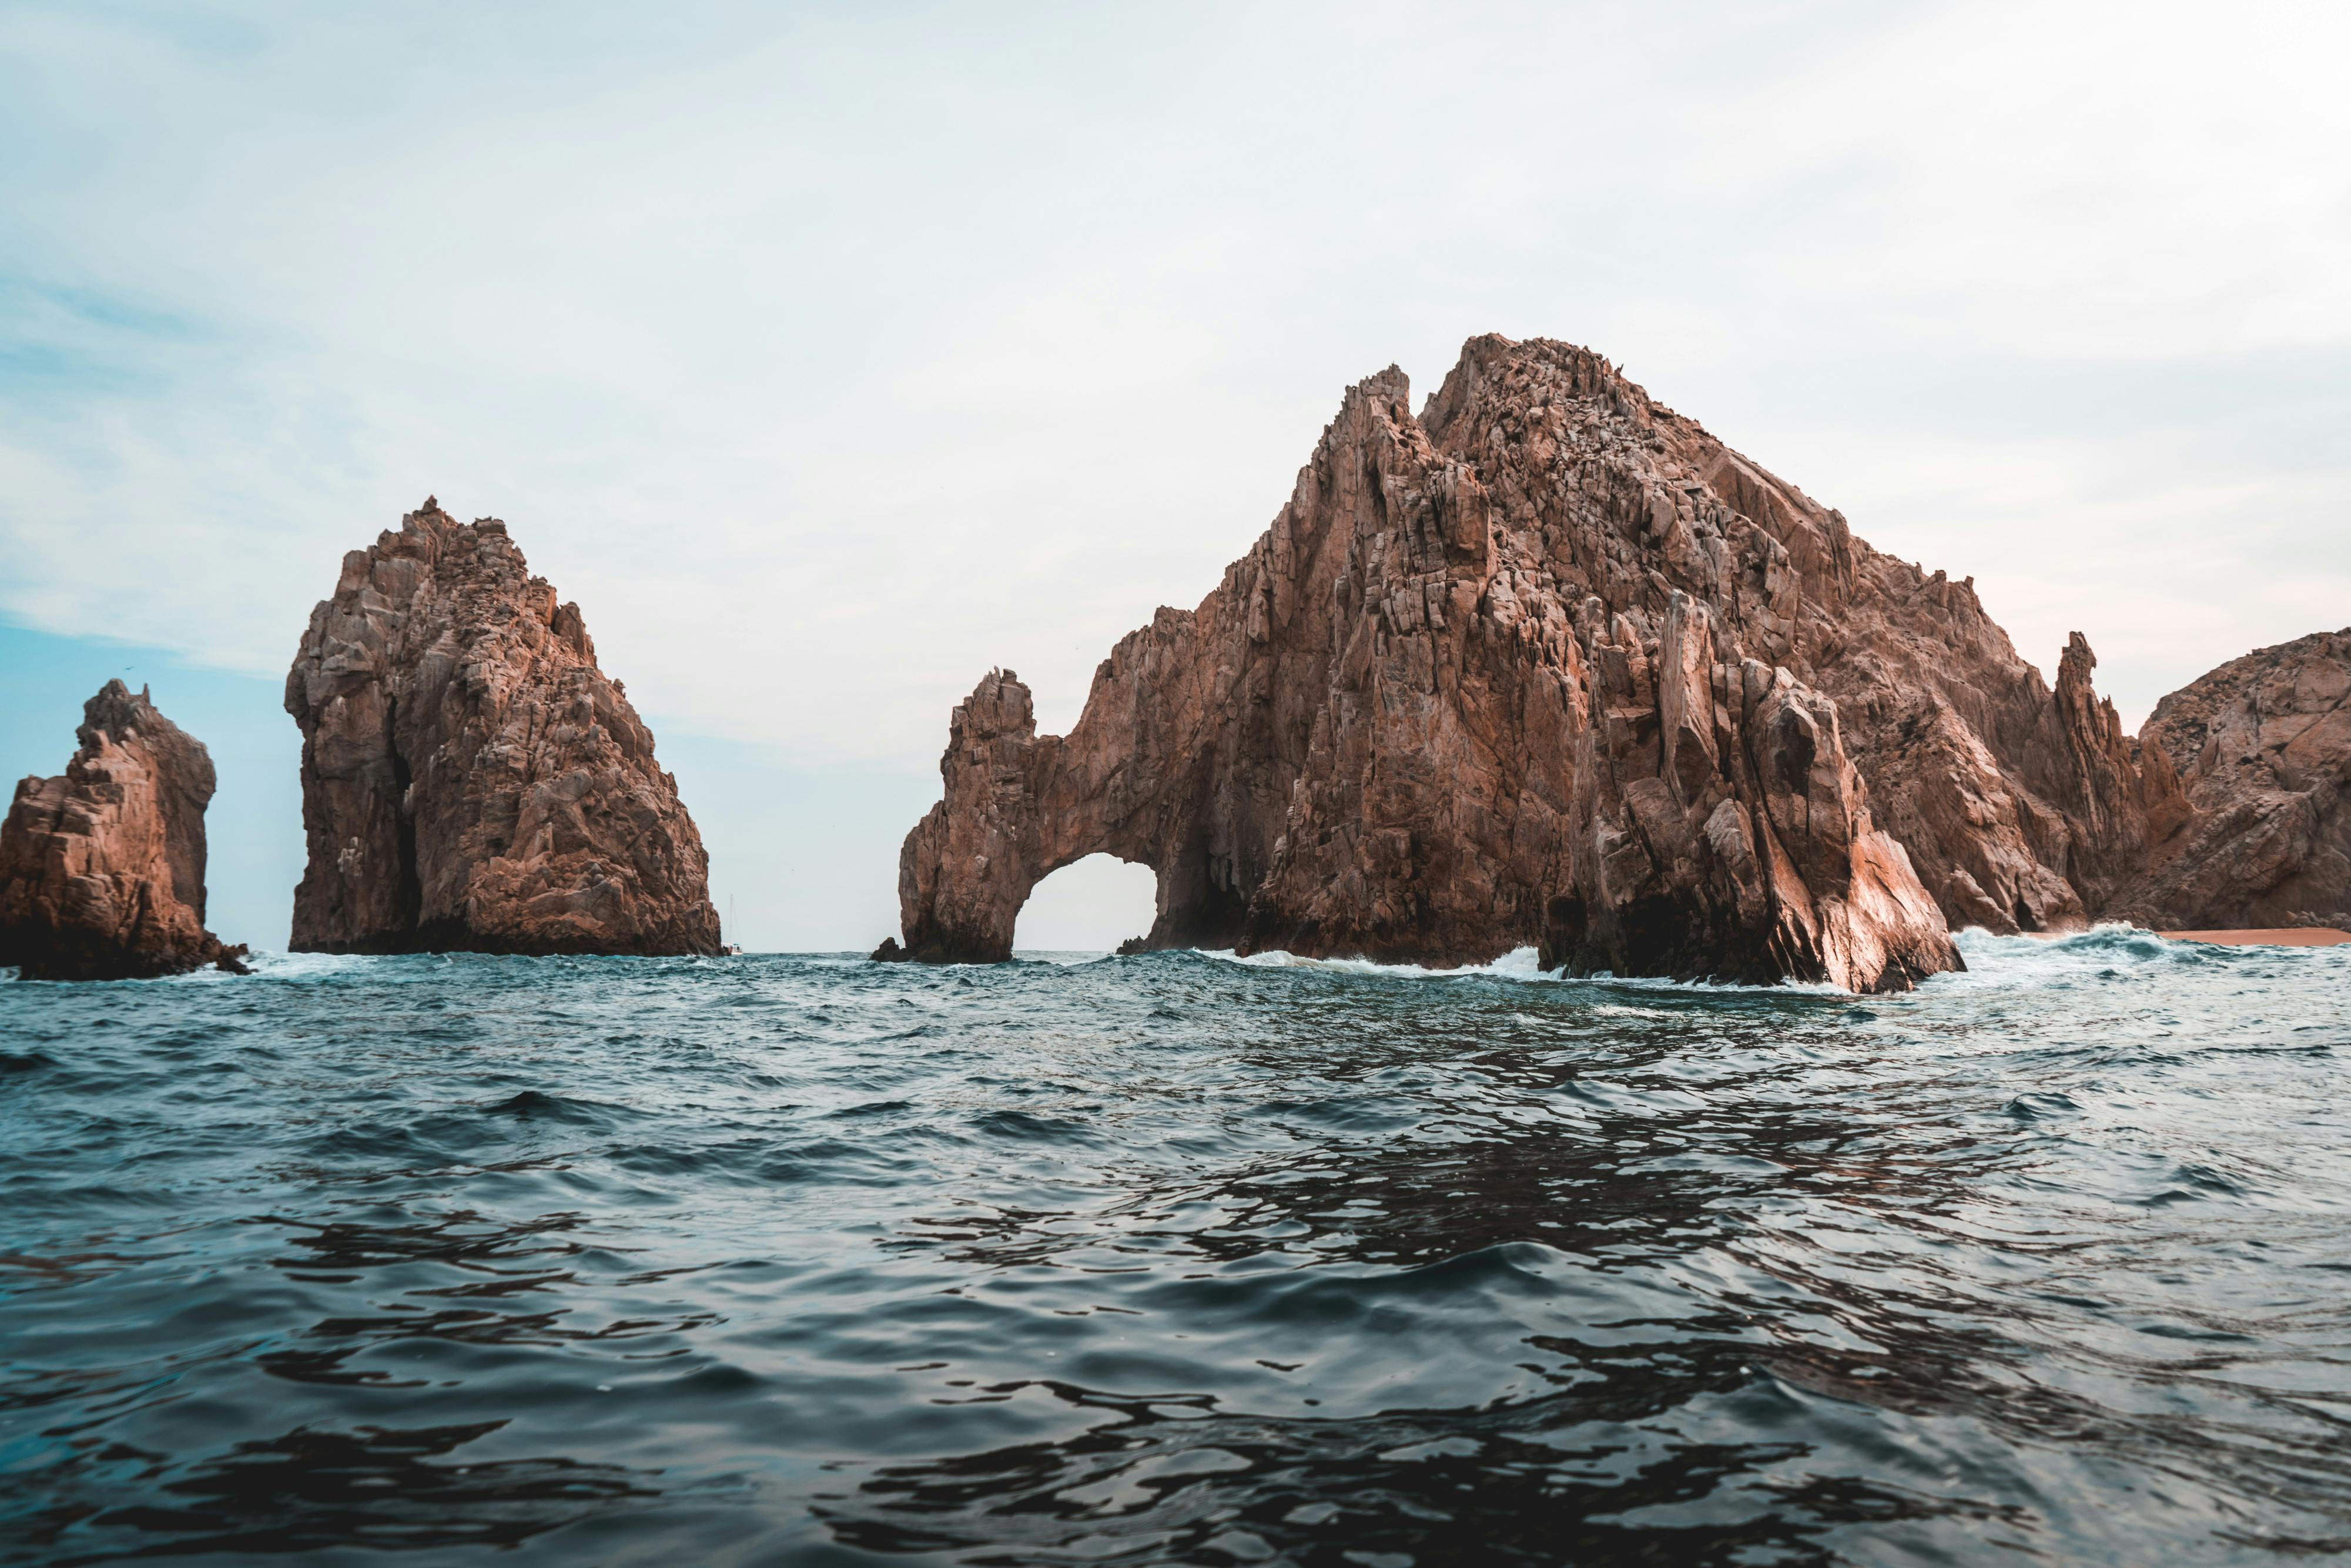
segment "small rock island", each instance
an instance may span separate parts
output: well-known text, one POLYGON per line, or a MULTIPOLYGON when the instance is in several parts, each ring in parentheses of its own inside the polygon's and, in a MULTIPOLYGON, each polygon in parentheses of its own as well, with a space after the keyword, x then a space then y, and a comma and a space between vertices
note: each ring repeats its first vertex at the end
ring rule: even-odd
POLYGON ((371 953, 460 950, 539 955, 717 954, 721 924, 707 894, 707 857, 695 827, 621 685, 601 673, 580 609, 534 575, 497 518, 461 525, 431 498, 367 549, 347 554, 333 596, 316 606, 287 682, 285 706, 302 731, 301 779, 308 865, 296 894, 291 944, 296 951, 371 953))
POLYGON ((243 974, 245 946, 225 946, 205 927, 206 810, 216 787, 209 751, 156 710, 146 689, 135 695, 113 679, 86 703, 76 751, 62 776, 21 780, 0 833, 0 966, 16 966, 26 979, 96 980, 154 977, 211 966, 243 974))
POLYGON ((1000 961, 1029 889, 1050 872, 1099 851, 1152 866, 1158 881, 1151 947, 1197 946, 1448 964, 1485 961, 1522 945, 1575 970, 1767 983, 1791 977, 1877 992, 1961 965, 1949 931, 2074 929, 2100 915, 2197 902, 2197 867, 2229 856, 2182 786, 2170 727, 2134 741, 2091 685, 2095 656, 2077 633, 2049 686, 1984 612, 1971 585, 1877 552, 1828 509, 1652 399, 1598 354, 1562 342, 1478 337, 1416 418, 1395 367, 1353 387, 1270 528, 1194 611, 1163 609, 1098 666, 1083 714, 1068 737, 1038 736, 1027 686, 994 671, 952 715, 943 800, 905 840, 899 883, 904 956, 932 961, 1000 961))

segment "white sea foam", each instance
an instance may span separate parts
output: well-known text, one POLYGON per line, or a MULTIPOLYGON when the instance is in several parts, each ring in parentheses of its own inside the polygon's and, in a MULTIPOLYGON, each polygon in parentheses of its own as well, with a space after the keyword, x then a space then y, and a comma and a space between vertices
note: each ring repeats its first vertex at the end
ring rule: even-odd
POLYGON ((2327 949, 2233 947, 2169 940, 2147 928, 2121 923, 2102 923, 2086 930, 2055 936, 1996 934, 1973 926, 1954 934, 1958 947, 1970 967, 1967 971, 1934 977, 1926 984, 1939 990, 2055 983, 2115 970, 2197 968, 2214 964, 2255 964, 2327 949))
POLYGON ((1201 956, 1247 967, 1302 968, 1396 978, 1457 978, 1469 977, 1488 977, 1526 981, 1556 982, 1565 977, 1562 970, 1541 970, 1537 947, 1520 946, 1489 964, 1438 968, 1406 963, 1382 963, 1362 958, 1312 958, 1277 949, 1241 956, 1233 949, 1193 949, 1201 956))
POLYGON ((291 980, 322 979, 360 971, 371 964, 371 956, 362 955, 255 950, 246 960, 256 975, 273 978, 291 980))
POLYGON ((1531 946, 1513 949, 1489 964, 1436 968, 1407 963, 1384 964, 1360 958, 1305 958, 1283 950, 1271 950, 1242 956, 1231 949, 1193 949, 1201 956, 1249 967, 1295 967, 1395 978, 1450 979, 1467 977, 1490 977, 1544 984, 1593 984, 1680 992, 1749 994, 1796 993, 1843 997, 1852 994, 1833 984, 1786 979, 1769 987, 1708 980, 1687 980, 1649 977, 1619 977, 1606 970, 1573 975, 1562 967, 1546 970, 1539 966, 1539 949, 1531 946))
MULTIPOLYGON (((2306 963, 2313 955, 2343 955, 2340 960, 2351 964, 2351 948, 2231 947, 2168 939, 2144 927, 2112 922, 2060 936, 2001 936, 1973 926, 1954 935, 1969 969, 1931 976, 1922 985, 1934 989, 2028 986, 2122 967, 2199 966, 2206 963, 2274 960, 2306 963)), ((1831 983, 1784 979, 1774 987, 1614 975, 1605 970, 1584 976, 1540 967, 1537 948, 1523 946, 1489 964, 1445 968, 1405 963, 1384 964, 1359 958, 1308 958, 1278 949, 1242 956, 1230 949, 1194 949, 1204 956, 1250 967, 1304 968, 1381 977, 1443 979, 1481 977, 1544 983, 1586 984, 1689 993, 1793 993, 1842 998, 1855 995, 1831 983)))

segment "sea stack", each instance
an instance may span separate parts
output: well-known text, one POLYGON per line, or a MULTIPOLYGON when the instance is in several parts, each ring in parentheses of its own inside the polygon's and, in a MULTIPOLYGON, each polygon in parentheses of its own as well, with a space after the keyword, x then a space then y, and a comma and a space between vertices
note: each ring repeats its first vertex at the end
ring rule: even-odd
POLYGON ((285 706, 303 732, 301 777, 309 861, 296 896, 291 944, 295 950, 371 953, 461 950, 518 954, 708 955, 720 950, 719 919, 707 895, 707 857, 672 779, 656 765, 653 738, 616 683, 601 674, 580 610, 534 575, 497 518, 460 525, 431 498, 368 549, 347 554, 334 594, 315 608, 287 683, 285 706))
POLYGON ((241 974, 245 946, 226 947, 204 927, 206 843, 204 817, 216 783, 207 749, 155 710, 145 689, 136 695, 114 679, 86 703, 76 751, 62 776, 20 781, 0 834, 0 966, 16 966, 26 979, 98 980, 159 977, 212 965, 241 974))

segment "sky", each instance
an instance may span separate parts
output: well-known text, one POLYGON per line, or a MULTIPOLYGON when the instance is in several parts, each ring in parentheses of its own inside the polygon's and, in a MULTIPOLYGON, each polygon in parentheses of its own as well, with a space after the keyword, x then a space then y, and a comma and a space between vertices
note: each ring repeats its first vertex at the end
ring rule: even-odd
MULTIPOLYGON (((1050 732, 1073 722, 1095 663, 1161 603, 1193 606, 1270 520, 1347 385, 1394 362, 1433 392, 1468 337, 1489 330, 1583 342, 1895 553, 1974 580, 1987 607, 2044 672, 2080 629, 2128 727, 2165 693, 2250 648, 2351 622, 2351 9, 2337 5, 1724 5, 1022 6, 50 5, 0 6, 0 767, 54 773, 70 749, 73 703, 127 665, 215 753, 214 925, 231 938, 280 945, 301 855, 282 674, 340 560, 432 493, 461 517, 502 517, 536 569, 582 606, 607 673, 625 679, 712 850, 714 896, 753 948, 866 948, 893 925, 896 842, 934 799, 948 709, 992 666, 1019 671, 1050 732)), ((1149 874, 1091 862, 1042 886, 1021 919, 1022 946, 1104 946, 1149 923, 1149 874)))

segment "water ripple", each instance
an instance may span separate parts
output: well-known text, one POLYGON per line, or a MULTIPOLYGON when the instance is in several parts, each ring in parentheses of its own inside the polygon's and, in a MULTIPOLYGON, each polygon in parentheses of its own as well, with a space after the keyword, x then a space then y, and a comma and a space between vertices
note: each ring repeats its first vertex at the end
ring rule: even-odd
POLYGON ((1963 936, 1970 969, 1896 998, 1541 976, 1525 957, 1458 972, 1183 953, 936 970, 829 956, 659 960, 273 957, 254 979, 0 988, 0 1563, 104 1563, 135 1557, 585 1563, 1775 1563, 2269 1562, 2351 1550, 2350 949, 2228 949, 2106 929, 2052 942, 1963 936))

